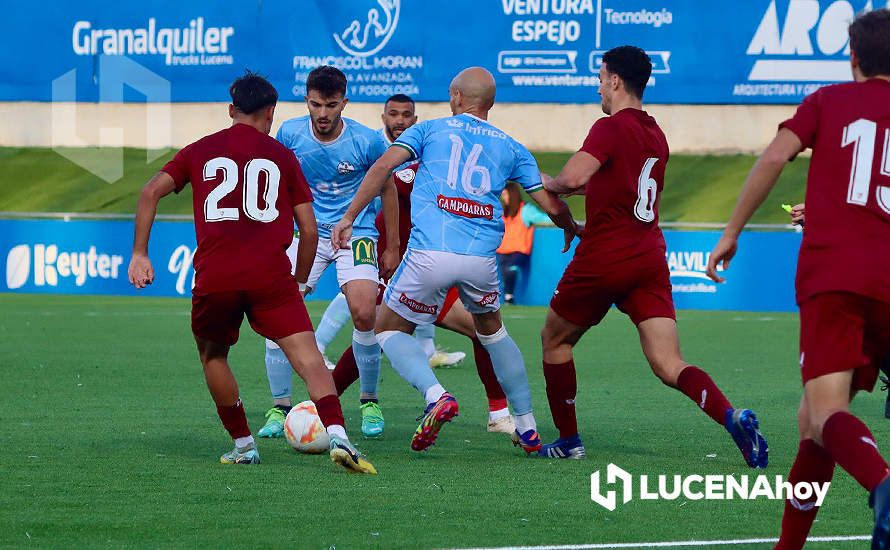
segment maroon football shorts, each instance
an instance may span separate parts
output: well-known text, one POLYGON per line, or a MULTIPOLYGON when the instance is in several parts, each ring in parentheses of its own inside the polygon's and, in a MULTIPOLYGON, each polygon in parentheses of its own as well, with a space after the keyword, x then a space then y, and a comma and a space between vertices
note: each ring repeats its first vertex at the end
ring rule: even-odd
POLYGON ((890 352, 890 304, 857 294, 838 292, 825 292, 805 299, 800 305, 800 335, 801 369, 803 383, 826 374, 854 370, 853 389, 872 391, 876 381, 881 360, 890 352))
POLYGON ((246 290, 201 293, 195 292, 192 299, 192 329, 195 337, 231 346, 237 342, 241 324, 245 314, 253 330, 268 339, 275 340, 294 334, 314 330, 294 278, 289 276, 277 283, 246 290))
POLYGON ((457 287, 452 287, 446 295, 443 305, 440 309, 439 313, 436 320, 436 323, 441 323, 453 306, 458 299, 459 295, 457 287))
POLYGON ((614 264, 612 268, 596 274, 579 273, 578 265, 583 265, 583 258, 574 258, 565 271, 550 302, 551 309, 570 323, 584 327, 596 325, 603 319, 613 304, 630 317, 635 326, 650 318, 661 317, 675 319, 675 314, 668 266, 661 250, 618 264, 614 264))

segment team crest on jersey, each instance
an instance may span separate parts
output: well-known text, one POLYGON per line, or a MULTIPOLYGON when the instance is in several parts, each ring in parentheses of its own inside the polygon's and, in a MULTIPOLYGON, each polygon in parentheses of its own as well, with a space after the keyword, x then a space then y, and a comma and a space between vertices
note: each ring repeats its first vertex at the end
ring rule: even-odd
POLYGON ((410 184, 414 182, 415 176, 415 171, 410 168, 406 168, 395 173, 396 177, 405 183, 410 184))
POLYGON ((429 314, 433 315, 437 314, 439 305, 428 305, 408 297, 405 293, 402 293, 398 301, 403 304, 411 310, 418 313, 429 314))
POLYGON ((493 220, 494 208, 492 205, 479 203, 471 200, 457 197, 448 197, 441 195, 437 195, 437 204, 439 208, 453 214, 467 218, 483 218, 489 220, 493 220))
POLYGON ((340 161, 337 166, 337 170, 339 174, 344 175, 355 171, 355 167, 350 162, 346 161, 340 161))

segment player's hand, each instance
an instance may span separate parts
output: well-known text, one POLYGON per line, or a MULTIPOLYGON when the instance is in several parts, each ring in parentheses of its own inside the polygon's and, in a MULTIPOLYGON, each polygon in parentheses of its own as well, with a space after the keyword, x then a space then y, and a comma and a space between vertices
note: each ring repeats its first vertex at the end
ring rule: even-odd
POLYGON ((340 249, 349 249, 353 230, 353 226, 351 222, 341 219, 331 231, 331 241, 334 252, 340 249))
POLYGON ((388 280, 391 278, 399 264, 399 252, 398 248, 390 248, 386 248, 380 258, 380 264, 379 269, 380 277, 384 280, 388 280))
POLYGON ((572 227, 564 229, 564 248, 562 249, 562 253, 567 252, 570 248, 572 242, 576 236, 580 238, 581 234, 583 231, 583 224, 578 224, 577 222, 573 221, 572 227))
POLYGON ((148 257, 142 254, 138 254, 132 256, 128 269, 129 282, 138 289, 144 288, 148 285, 152 284, 154 277, 153 267, 148 257))
POLYGON ((718 265, 722 264, 722 270, 728 270, 730 262, 736 253, 738 245, 736 238, 730 237, 723 235, 713 250, 709 258, 706 273, 709 278, 718 283, 723 283, 725 279, 717 274, 718 265))
POLYGON ((801 203, 793 206, 790 212, 791 218, 791 224, 796 225, 804 226, 805 220, 805 204, 801 203))

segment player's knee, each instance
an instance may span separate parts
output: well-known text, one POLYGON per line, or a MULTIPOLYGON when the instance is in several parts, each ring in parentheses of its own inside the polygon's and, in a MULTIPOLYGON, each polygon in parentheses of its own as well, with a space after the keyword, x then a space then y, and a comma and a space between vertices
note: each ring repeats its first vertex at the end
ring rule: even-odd
POLYGON ((355 313, 353 317, 353 323, 356 330, 363 332, 374 330, 375 326, 375 318, 374 309, 372 308, 367 310, 360 310, 355 313))
POLYGON ((803 400, 798 408, 797 417, 798 426, 801 440, 808 439, 814 439, 816 434, 813 433, 810 419, 806 405, 803 400))
POLYGON ((658 379, 666 385, 672 387, 676 387, 678 378, 683 369, 688 366, 685 362, 679 361, 650 360, 650 365, 653 372, 658 379))

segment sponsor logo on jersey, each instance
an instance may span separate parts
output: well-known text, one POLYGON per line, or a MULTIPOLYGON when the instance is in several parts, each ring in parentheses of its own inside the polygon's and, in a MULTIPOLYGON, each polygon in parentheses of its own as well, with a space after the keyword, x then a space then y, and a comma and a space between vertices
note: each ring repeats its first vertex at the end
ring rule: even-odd
POLYGON ((13 247, 8 253, 6 263, 6 287, 11 290, 21 288, 31 280, 36 287, 55 287, 59 285, 60 279, 71 278, 76 286, 81 287, 90 279, 117 279, 122 271, 123 255, 99 253, 94 245, 86 251, 60 251, 57 244, 23 244, 13 247))
POLYGON ((484 204, 467 199, 456 197, 447 197, 443 195, 437 195, 437 204, 439 208, 453 214, 467 218, 483 218, 489 220, 493 220, 494 208, 491 204, 484 204))
POLYGON ((356 171, 354 165, 347 161, 340 161, 337 166, 337 170, 338 174, 343 175, 356 171))
POLYGON ((235 33, 235 28, 231 26, 220 27, 206 26, 204 18, 200 17, 190 20, 186 27, 160 27, 154 17, 148 19, 146 27, 114 29, 94 28, 93 23, 87 20, 75 21, 72 32, 72 50, 77 55, 91 56, 100 55, 125 56, 142 55, 159 55, 164 57, 166 65, 230 65, 234 63, 234 58, 230 53, 230 39, 235 33))
POLYGON ((396 177, 402 181, 407 184, 413 183, 416 174, 414 170, 410 168, 406 168, 395 173, 396 177))
POLYGON ((399 298, 399 302, 407 307, 414 312, 433 315, 437 314, 439 305, 428 305, 413 299, 402 293, 399 298))
POLYGON ((391 39, 397 28, 400 12, 400 0, 377 0, 378 7, 368 9, 357 1, 356 18, 349 22, 344 30, 333 34, 334 40, 343 51, 350 55, 360 57, 367 57, 373 55, 382 49, 391 39))
POLYGON ((474 303, 482 307, 494 304, 498 301, 499 293, 498 291, 494 291, 485 295, 479 300, 474 303))

